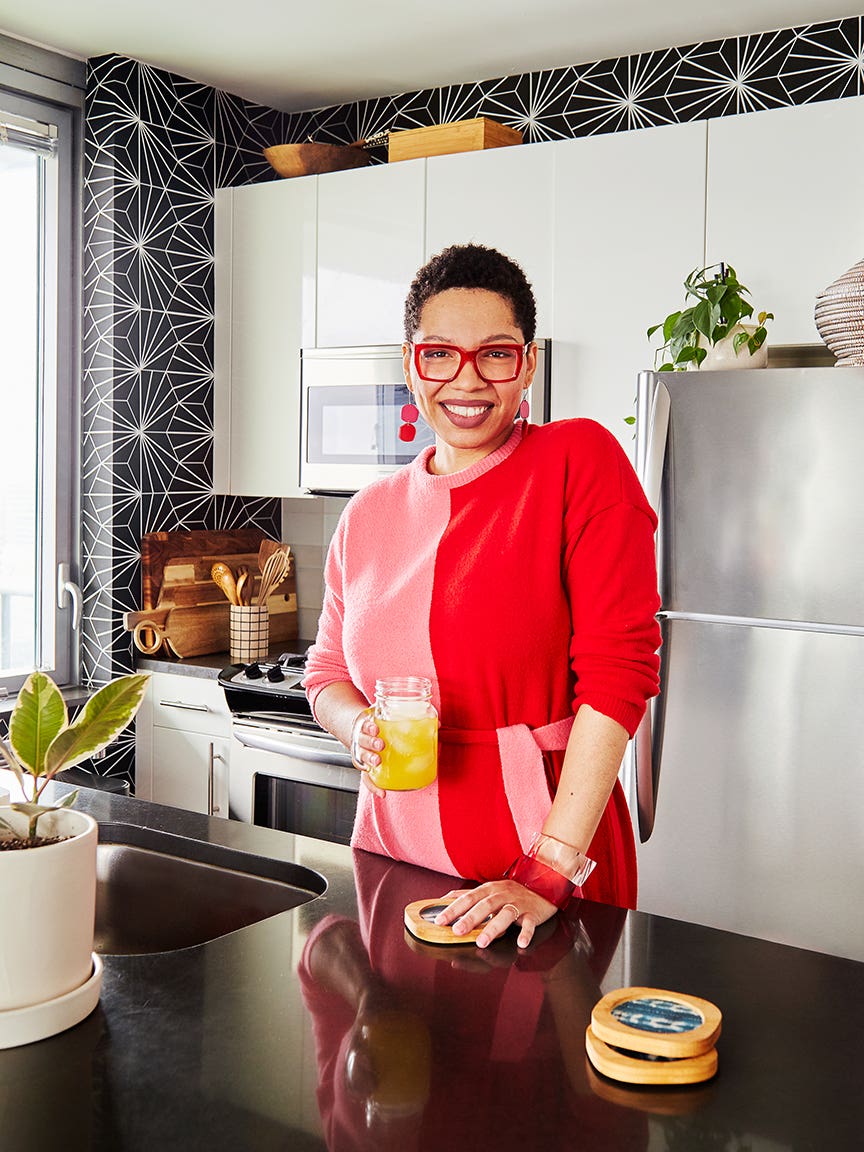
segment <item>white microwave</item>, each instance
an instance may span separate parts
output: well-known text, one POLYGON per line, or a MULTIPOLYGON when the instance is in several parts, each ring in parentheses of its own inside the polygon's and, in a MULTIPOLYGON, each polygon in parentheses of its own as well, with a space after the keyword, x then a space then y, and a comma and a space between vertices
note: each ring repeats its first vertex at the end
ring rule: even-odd
MULTIPOLYGON (((301 422, 300 482, 303 489, 318 494, 349 494, 409 463, 420 451, 434 442, 434 435, 421 416, 417 421, 415 439, 407 444, 398 439, 402 407, 411 400, 404 378, 401 345, 303 349, 301 353, 301 422)), ((538 340, 538 367, 528 395, 530 421, 544 424, 549 418, 550 341, 538 340)))

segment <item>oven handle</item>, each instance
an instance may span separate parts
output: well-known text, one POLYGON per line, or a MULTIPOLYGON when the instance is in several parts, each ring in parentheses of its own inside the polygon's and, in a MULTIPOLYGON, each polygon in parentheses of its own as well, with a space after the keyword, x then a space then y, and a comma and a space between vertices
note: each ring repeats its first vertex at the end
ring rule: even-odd
POLYGON ((244 746, 291 756, 302 761, 354 768, 349 754, 336 740, 324 747, 318 748, 312 747, 307 743, 294 742, 291 738, 293 734, 309 740, 317 740, 306 733, 294 733, 288 729, 282 730, 278 736, 270 733, 265 729, 252 729, 235 725, 233 731, 235 736, 244 746))

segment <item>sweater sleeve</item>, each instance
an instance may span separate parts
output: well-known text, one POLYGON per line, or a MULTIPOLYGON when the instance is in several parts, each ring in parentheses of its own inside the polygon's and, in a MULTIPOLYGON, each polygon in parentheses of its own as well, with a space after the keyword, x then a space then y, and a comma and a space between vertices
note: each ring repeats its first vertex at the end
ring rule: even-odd
POLYGON ((303 683, 314 716, 317 697, 324 688, 333 683, 351 680, 343 648, 344 601, 343 591, 344 579, 343 557, 344 553, 345 518, 344 514, 329 545, 324 574, 325 580, 325 594, 315 642, 308 650, 303 683))
POLYGON ((654 545, 655 516, 626 457, 610 435, 597 463, 600 474, 609 476, 601 485, 614 500, 598 502, 588 517, 579 524, 569 524, 570 538, 564 551, 564 576, 570 602, 572 625, 570 660, 575 677, 574 712, 584 703, 617 721, 633 736, 644 713, 647 700, 659 691, 659 662, 660 628, 655 616, 660 606, 654 545))

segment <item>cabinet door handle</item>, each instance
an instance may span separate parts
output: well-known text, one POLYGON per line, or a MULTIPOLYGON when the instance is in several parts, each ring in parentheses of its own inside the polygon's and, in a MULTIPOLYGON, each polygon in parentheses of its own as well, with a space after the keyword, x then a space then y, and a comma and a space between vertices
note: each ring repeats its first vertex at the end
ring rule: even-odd
POLYGON ((160 706, 175 708, 179 709, 206 713, 210 711, 208 705, 196 704, 192 704, 180 701, 160 700, 159 702, 160 706))
POLYGON ((223 762, 223 757, 216 753, 214 743, 210 741, 208 755, 208 790, 207 803, 208 815, 215 815, 219 813, 220 809, 218 805, 214 805, 215 791, 215 761, 223 762))

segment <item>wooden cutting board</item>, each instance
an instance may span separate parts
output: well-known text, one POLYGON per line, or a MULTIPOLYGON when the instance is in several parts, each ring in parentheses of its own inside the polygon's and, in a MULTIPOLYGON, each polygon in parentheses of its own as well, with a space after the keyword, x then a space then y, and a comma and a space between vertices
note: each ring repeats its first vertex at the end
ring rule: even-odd
POLYGON ((144 609, 155 608, 159 601, 165 563, 176 557, 183 557, 246 553, 255 553, 256 557, 261 541, 267 538, 267 534, 260 529, 236 529, 221 531, 198 530, 146 533, 141 540, 142 578, 142 595, 141 604, 144 609))
MULTIPOLYGON (((253 578, 253 604, 256 600, 260 582, 257 547, 264 535, 256 531, 257 542, 253 551, 217 551, 207 554, 183 554, 171 557, 162 555, 158 563, 159 594, 156 606, 123 615, 124 627, 135 633, 136 646, 152 655, 164 646, 181 658, 229 651, 229 602, 210 576, 213 564, 220 560, 228 564, 235 573, 244 564, 253 578)), ((293 563, 288 577, 268 598, 271 643, 277 644, 296 639, 299 631, 298 624, 295 569, 293 563)), ((214 543, 212 538, 232 534, 206 533, 184 533, 185 537, 207 537, 206 543, 214 543)))

